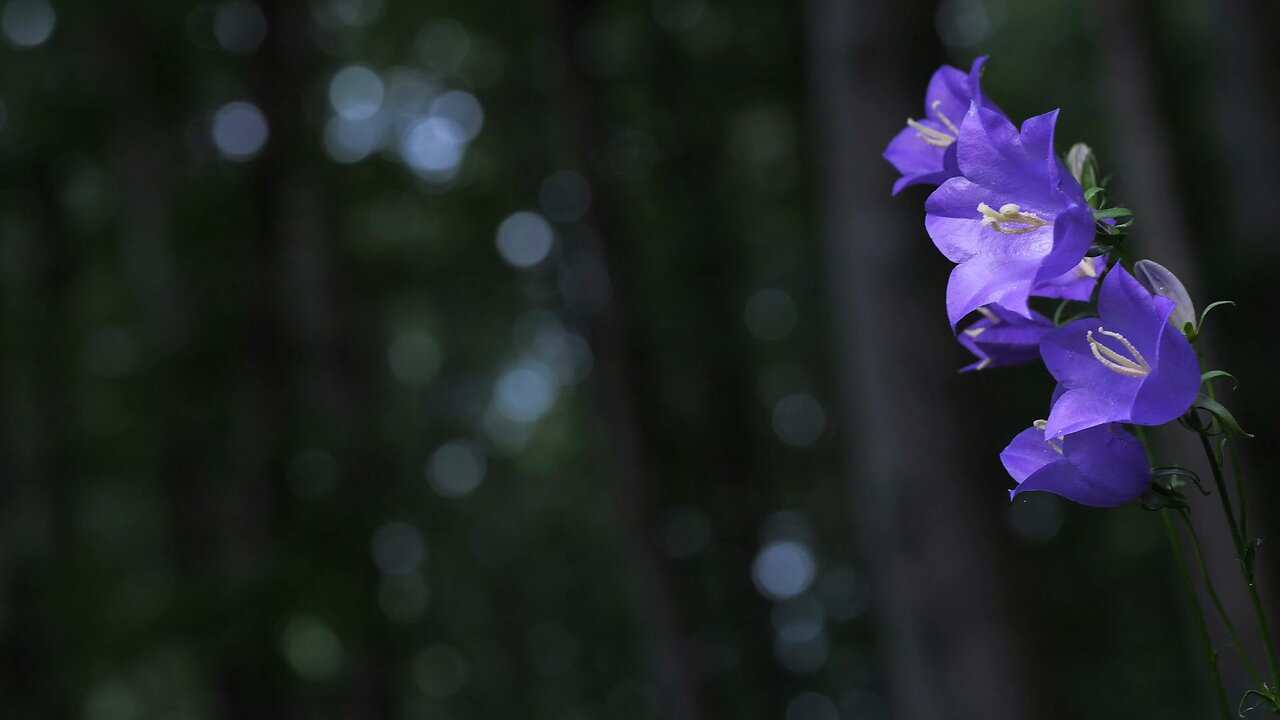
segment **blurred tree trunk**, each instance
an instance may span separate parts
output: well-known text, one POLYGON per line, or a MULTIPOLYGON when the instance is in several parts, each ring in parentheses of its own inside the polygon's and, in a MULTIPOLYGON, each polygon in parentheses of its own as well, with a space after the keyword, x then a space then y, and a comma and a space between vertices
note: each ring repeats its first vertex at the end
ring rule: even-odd
POLYGON ((73 523, 76 495, 71 436, 75 408, 72 389, 78 347, 70 327, 72 296, 80 264, 66 226, 62 203, 62 177, 42 158, 32 161, 23 176, 29 179, 22 189, 9 189, 5 210, 22 208, 20 231, 7 233, 6 241, 16 243, 15 255, 23 276, 7 299, 18 320, 6 329, 5 337, 18 357, 4 377, 18 380, 5 392, 6 409, 2 467, 5 481, 0 488, 10 543, 1 557, 12 580, 5 586, 3 634, 0 638, 0 699, 18 713, 47 711, 72 714, 74 705, 65 690, 78 678, 64 676, 72 660, 63 654, 68 646, 66 619, 81 590, 73 565, 65 559, 75 557, 77 536, 73 523))
POLYGON ((927 256, 933 254, 922 226, 918 194, 891 199, 892 171, 879 154, 909 114, 918 111, 931 57, 919 49, 937 46, 932 31, 935 7, 929 2, 858 3, 853 0, 810 0, 807 5, 811 103, 820 186, 819 203, 835 340, 838 344, 845 439, 855 536, 867 566, 880 623, 890 703, 897 718, 1013 720, 1031 716, 1028 666, 1035 657, 1006 616, 1010 600, 995 534, 1004 523, 1002 498, 979 499, 993 484, 975 482, 981 473, 963 453, 964 397, 957 391, 941 285, 925 284, 927 256))
POLYGON ((559 9, 559 46, 568 49, 568 70, 564 86, 566 109, 578 145, 579 161, 594 192, 589 220, 600 236, 592 250, 602 259, 610 291, 605 307, 592 318, 590 338, 597 361, 598 386, 612 472, 620 490, 620 499, 635 565, 636 583, 642 594, 633 601, 643 627, 652 631, 651 668, 661 694, 661 715, 676 720, 699 720, 706 717, 701 685, 691 648, 686 611, 681 601, 670 562, 655 544, 663 491, 653 429, 647 423, 642 407, 654 390, 639 346, 625 266, 627 244, 605 183, 598 172, 608 146, 598 87, 590 76, 579 51, 582 34, 596 7, 594 0, 560 0, 559 9))

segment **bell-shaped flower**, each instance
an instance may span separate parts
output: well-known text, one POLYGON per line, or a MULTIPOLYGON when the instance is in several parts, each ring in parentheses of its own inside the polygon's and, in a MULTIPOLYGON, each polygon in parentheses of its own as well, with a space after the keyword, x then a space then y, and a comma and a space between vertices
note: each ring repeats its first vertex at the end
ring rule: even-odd
POLYGON ((1164 297, 1151 295, 1123 266, 1115 267, 1103 281, 1098 304, 1099 317, 1078 320, 1047 334, 1040 345, 1047 368, 1060 384, 1060 395, 1055 399, 1048 420, 1047 433, 1054 437, 1114 422, 1159 426, 1182 415, 1195 401, 1202 383, 1197 354, 1183 333, 1168 322, 1176 303, 1164 297))
POLYGON ((1150 486, 1150 470, 1145 449, 1138 439, 1115 424, 1101 425, 1064 436, 1046 435, 1046 421, 1040 420, 1014 438, 1001 454, 1001 461, 1018 486, 1010 492, 1011 499, 1025 491, 1042 491, 1055 494, 1077 503, 1098 507, 1111 507, 1121 505, 1141 497, 1150 486))
POLYGON ((959 174, 955 144, 960 131, 960 124, 972 102, 998 112, 997 107, 983 96, 980 85, 980 76, 987 57, 979 57, 967 74, 952 66, 944 66, 934 73, 927 87, 925 103, 925 116, 918 120, 909 118, 906 127, 895 136, 882 155, 902 173, 892 189, 895 195, 908 186, 919 184, 939 184, 959 174))
POLYGON ((1039 344, 1044 335, 1055 329, 1053 322, 1042 315, 1033 312, 1030 320, 996 305, 990 305, 977 309, 981 317, 957 335, 958 341, 976 357, 977 361, 961 369, 961 372, 973 371, 996 367, 1019 365, 1040 360, 1039 344))
POLYGON ((1055 153, 1053 142, 1057 111, 1027 119, 1019 130, 1003 115, 974 104, 964 118, 956 145, 960 176, 946 181, 926 201, 926 227, 934 243, 946 257, 957 264, 947 287, 947 310, 952 326, 978 307, 994 303, 1029 318, 1028 298, 1036 284, 1062 276, 1078 268, 1094 238, 1094 220, 1079 183, 1065 170, 1055 153))

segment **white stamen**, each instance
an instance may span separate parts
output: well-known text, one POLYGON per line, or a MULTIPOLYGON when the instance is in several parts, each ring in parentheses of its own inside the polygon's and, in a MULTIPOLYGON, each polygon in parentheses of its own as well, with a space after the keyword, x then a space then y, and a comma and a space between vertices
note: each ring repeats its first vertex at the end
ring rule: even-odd
MULTIPOLYGON (((1055 442, 1054 438, 1045 437, 1045 442, 1051 446, 1054 450, 1060 454, 1062 454, 1063 450, 1060 443, 1063 438, 1060 434, 1055 442)), ((1047 421, 1042 419, 1033 422, 1033 427, 1043 432, 1047 429, 1047 421)))
POLYGON ((1126 357, 1106 346, 1094 338, 1093 331, 1088 331, 1087 339, 1094 357, 1107 368, 1119 374, 1140 379, 1148 376, 1151 372, 1152 368, 1139 351, 1121 334, 1109 331, 1100 326, 1097 331, 1100 334, 1117 340, 1132 357, 1126 357))
POLYGON ((968 328, 963 331, 968 336, 972 338, 976 338, 977 337, 987 330, 991 326, 987 325, 988 326, 974 327, 968 328))
POLYGON ((1091 278, 1097 278, 1098 274, 1097 270, 1091 258, 1084 258, 1077 267, 1077 271, 1082 277, 1091 278))
POLYGON ((992 325, 999 324, 1001 320, 994 312, 987 307, 978 307, 977 312, 985 317, 992 325))
POLYGON ((975 370, 982 370, 989 366, 992 361, 991 358, 987 357, 982 359, 975 367, 975 370))
POLYGON ((929 127, 913 119, 907 119, 907 125, 916 131, 918 136, 925 142, 930 145, 938 147, 947 147, 953 143, 957 138, 939 130, 929 127))
POLYGON ((957 138, 960 132, 958 127, 940 110, 941 100, 935 100, 930 107, 933 113, 957 138))
POLYGON ((1041 218, 1033 213, 1023 212, 1018 204, 1010 203, 1002 205, 998 212, 985 203, 979 203, 977 209, 983 216, 981 221, 982 225, 1006 234, 1022 234, 1034 231, 1042 227, 1052 226, 1053 222, 1041 218))

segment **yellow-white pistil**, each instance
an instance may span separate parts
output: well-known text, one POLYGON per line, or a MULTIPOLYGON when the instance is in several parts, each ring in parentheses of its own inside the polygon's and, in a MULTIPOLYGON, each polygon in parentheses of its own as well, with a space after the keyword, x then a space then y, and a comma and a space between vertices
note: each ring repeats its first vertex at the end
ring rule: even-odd
MULTIPOLYGON (((1060 435, 1056 440, 1047 436, 1046 435, 1045 440, 1054 450, 1062 455, 1063 451, 1060 441, 1063 439, 1060 435)), ((1033 426, 1042 432, 1046 431, 1047 425, 1047 420, 1040 419, 1033 422, 1033 426)))
POLYGON ((950 131, 950 134, 934 128, 929 127, 913 119, 907 119, 907 125, 916 131, 918 136, 927 144, 938 147, 947 147, 955 142, 960 132, 958 127, 940 110, 941 100, 934 100, 930 106, 931 113, 950 131))
POLYGON ((981 222, 983 226, 992 228, 999 232, 1007 234, 1024 234, 1048 226, 1052 226, 1052 222, 1044 219, 1032 213, 1022 211, 1019 205, 1012 203, 1005 204, 997 211, 985 203, 979 203, 977 209, 983 216, 981 222))
POLYGON ((1100 326, 1096 331, 1102 335, 1116 339, 1132 357, 1126 357, 1104 345, 1094 337, 1094 331, 1088 331, 1087 340, 1094 356, 1099 362, 1112 371, 1125 376, 1142 379, 1151 374, 1152 368, 1139 351, 1121 334, 1109 331, 1100 326))
POLYGON ((1097 270, 1091 258, 1086 257, 1077 266, 1076 271, 1081 277, 1090 278, 1097 278, 1098 274, 1097 270))

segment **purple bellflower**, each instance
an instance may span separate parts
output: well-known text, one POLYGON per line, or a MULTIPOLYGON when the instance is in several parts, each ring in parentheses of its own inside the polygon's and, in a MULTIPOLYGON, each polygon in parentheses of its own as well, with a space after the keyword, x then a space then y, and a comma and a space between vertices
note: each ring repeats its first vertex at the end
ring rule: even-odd
POLYGON ((955 264, 947 289, 947 310, 953 329, 962 317, 982 306, 994 303, 1029 318, 1028 298, 1037 284, 1066 275, 1079 267, 1095 235, 1093 216, 1078 182, 1067 172, 1054 152, 1053 141, 1057 110, 1026 120, 1020 131, 1001 114, 973 104, 964 119, 956 146, 960 175, 944 182, 926 201, 926 227, 937 248, 955 264))
POLYGON ((1114 422, 1161 426, 1186 412, 1198 395, 1201 379, 1197 354, 1184 334, 1168 322, 1176 304, 1170 299, 1150 294, 1123 266, 1114 268, 1103 281, 1098 303, 1099 317, 1077 320, 1046 335, 1040 346, 1043 359, 1060 386, 1047 423, 1047 435, 1055 437, 1114 422))
POLYGON ((919 184, 939 184, 959 174, 955 143, 960 133, 960 124, 973 102, 998 112, 998 108, 983 97, 980 85, 980 76, 987 57, 979 57, 973 64, 969 74, 950 66, 944 66, 934 73, 927 87, 925 105, 925 115, 921 120, 909 119, 906 127, 895 136, 882 155, 902 173, 892 189, 895 195, 908 186, 919 184))
POLYGON ((1145 448, 1136 437, 1113 424, 1101 425, 1062 437, 1045 434, 1046 421, 1040 420, 1017 436, 1001 453, 1001 462, 1019 486, 1010 492, 1010 499, 1025 491, 1042 491, 1055 494, 1080 504, 1098 507, 1113 507, 1135 500, 1145 493, 1150 483, 1150 470, 1145 448))
POLYGON ((993 367, 1012 366, 1040 360, 1039 344, 1044 335, 1055 329, 1054 323, 1042 315, 1033 312, 1030 320, 996 305, 990 305, 977 309, 981 317, 962 331, 957 337, 962 346, 969 350, 978 360, 963 368, 961 372, 981 370, 993 367))

